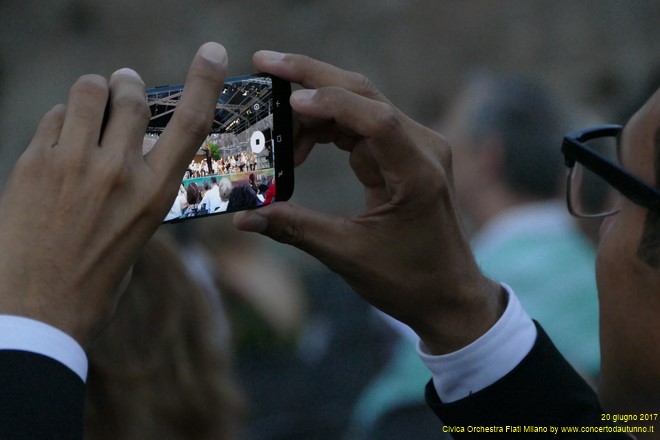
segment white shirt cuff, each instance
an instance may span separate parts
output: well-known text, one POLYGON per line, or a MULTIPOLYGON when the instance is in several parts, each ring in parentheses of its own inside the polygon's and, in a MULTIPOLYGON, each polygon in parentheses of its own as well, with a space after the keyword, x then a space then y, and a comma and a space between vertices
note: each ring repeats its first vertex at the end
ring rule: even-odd
POLYGON ((530 352, 536 340, 537 332, 535 325, 509 286, 502 284, 508 294, 508 302, 504 313, 494 326, 478 339, 467 346, 455 352, 437 356, 431 355, 421 340, 417 343, 417 350, 422 360, 432 373, 434 386, 441 400, 446 403, 458 401, 491 385, 513 370, 530 352))
POLYGON ((8 315, 0 315, 0 350, 17 350, 31 352, 49 357, 65 365, 79 376, 85 383, 88 369, 88 361, 85 353, 81 346, 70 336, 62 331, 45 323, 24 317, 8 315))

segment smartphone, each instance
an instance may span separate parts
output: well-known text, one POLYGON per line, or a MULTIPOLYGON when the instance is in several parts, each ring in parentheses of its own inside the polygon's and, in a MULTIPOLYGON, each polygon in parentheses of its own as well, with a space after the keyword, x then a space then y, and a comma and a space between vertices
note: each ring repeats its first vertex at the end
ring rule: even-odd
MULTIPOLYGON (((267 74, 254 74, 228 78, 218 99, 211 131, 194 156, 185 172, 175 200, 163 222, 168 223, 255 208, 277 201, 288 200, 292 195, 294 184, 293 161, 292 116, 289 101, 291 86, 289 82, 267 74)), ((169 121, 183 92, 183 85, 169 85, 147 89, 147 100, 152 115, 144 138, 143 153, 147 153, 153 146, 169 121)))

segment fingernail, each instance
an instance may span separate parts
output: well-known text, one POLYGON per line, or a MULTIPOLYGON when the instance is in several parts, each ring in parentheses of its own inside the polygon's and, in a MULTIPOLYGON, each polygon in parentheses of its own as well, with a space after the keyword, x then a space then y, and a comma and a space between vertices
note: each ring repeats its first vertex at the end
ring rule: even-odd
POLYGON ((286 54, 274 51, 266 50, 261 50, 260 52, 259 50, 259 55, 266 61, 270 63, 276 63, 280 62, 284 59, 285 55, 286 54))
POLYGON ((198 52, 201 56, 210 61, 214 63, 225 64, 227 63, 227 54, 225 48, 221 45, 217 43, 209 42, 201 46, 198 52))
POLYGON ((139 74, 134 70, 129 68, 121 68, 113 73, 113 75, 122 75, 131 76, 137 78, 141 80, 141 78, 139 74))
POLYGON ((291 94, 291 98, 299 103, 305 103, 310 102, 313 98, 317 91, 316 89, 301 89, 295 91, 291 94))
POLYGON ((268 226, 268 219, 264 216, 260 214, 256 211, 244 211, 240 220, 240 229, 246 231, 261 233, 263 233, 267 230, 268 226))

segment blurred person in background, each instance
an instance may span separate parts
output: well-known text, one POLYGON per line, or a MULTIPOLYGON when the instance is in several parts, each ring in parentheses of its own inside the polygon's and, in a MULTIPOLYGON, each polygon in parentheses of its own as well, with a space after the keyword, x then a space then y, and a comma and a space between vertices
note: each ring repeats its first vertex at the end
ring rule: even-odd
POLYGON ((226 211, 229 212, 247 209, 253 209, 260 205, 261 203, 256 194, 248 184, 240 184, 235 186, 234 186, 229 195, 226 211))
POLYGON ((187 217, 196 215, 198 210, 199 206, 198 206, 202 198, 201 190, 195 182, 190 182, 186 190, 186 200, 188 204, 188 207, 185 213, 187 217))
POLYGON ((229 202, 229 196, 232 192, 233 186, 231 182, 228 177, 224 177, 220 180, 219 184, 220 205, 216 212, 223 212, 227 210, 228 200, 229 202))
MULTIPOLYGON (((220 206, 222 202, 220 195, 217 179, 215 176, 212 176, 210 180, 210 187, 206 191, 201 201, 202 209, 206 209, 208 213, 214 213, 220 206)), ((204 181, 205 188, 208 182, 209 181, 204 181)))
POLYGON ((568 111, 550 91, 530 78, 482 71, 471 77, 439 125, 453 148, 453 164, 457 201, 471 234, 471 246, 480 269, 489 277, 506 283, 513 288, 527 311, 542 324, 560 351, 578 371, 591 380, 596 379, 599 371, 598 306, 594 270, 595 248, 566 210, 563 183, 565 171, 557 141, 569 130, 568 111))
MULTIPOLYGON (((135 263, 131 281, 119 304, 113 321, 101 334, 88 354, 89 366, 85 420, 85 438, 89 440, 112 439, 122 440, 158 438, 169 439, 237 439, 244 420, 244 401, 238 389, 231 367, 231 358, 227 319, 223 311, 218 290, 193 278, 182 257, 188 256, 165 233, 161 232, 148 242, 135 263)), ((199 259, 187 263, 200 265, 199 259)))
POLYGON ((253 440, 292 440, 296 439, 337 440, 345 433, 351 406, 358 393, 383 364, 392 334, 370 317, 368 306, 356 296, 340 277, 324 268, 304 273, 295 269, 261 237, 236 232, 228 215, 174 225, 178 239, 185 249, 203 246, 210 259, 215 280, 223 294, 223 301, 230 319, 237 375, 248 402, 248 414, 245 425, 246 438, 253 440))
POLYGON ((183 184, 181 184, 176 198, 169 212, 165 218, 165 222, 166 221, 178 218, 185 212, 189 205, 187 198, 187 192, 183 184))

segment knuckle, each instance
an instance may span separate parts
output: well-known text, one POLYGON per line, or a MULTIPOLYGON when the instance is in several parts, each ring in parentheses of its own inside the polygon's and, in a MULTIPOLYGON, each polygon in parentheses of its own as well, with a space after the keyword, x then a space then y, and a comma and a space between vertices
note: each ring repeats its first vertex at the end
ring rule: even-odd
POLYGON ((296 247, 300 247, 304 242, 304 235, 301 230, 296 227, 296 225, 288 224, 280 233, 276 239, 282 243, 290 245, 296 247))
POLYGON ((297 68, 307 68, 312 65, 316 62, 313 58, 303 54, 293 54, 289 53, 284 55, 283 62, 291 65, 297 68))
POLYGON ((399 112, 389 104, 381 103, 380 107, 374 113, 374 122, 376 126, 386 134, 396 131, 401 129, 401 124, 399 112))
POLYGON ((135 117, 140 119, 141 122, 150 119, 150 113, 144 97, 128 93, 121 93, 113 97, 112 102, 113 107, 120 111, 129 113, 135 117))
POLYGON ((218 75, 220 67, 208 59, 202 58, 202 60, 198 63, 193 64, 190 68, 189 77, 186 81, 188 83, 191 79, 191 76, 197 80, 201 80, 205 82, 213 83, 218 82, 218 75))
POLYGON ((131 180, 131 168, 126 161, 122 160, 117 160, 115 165, 108 167, 108 178, 112 181, 117 185, 122 186, 131 180))
POLYGON ((130 159, 132 159, 126 152, 122 153, 117 151, 110 151, 110 149, 102 149, 98 151, 97 160, 92 161, 88 164, 88 168, 96 175, 99 182, 102 185, 116 189, 121 188, 126 186, 130 186, 130 182, 136 169, 136 164, 130 159))
POLYGON ((305 242, 305 235, 302 223, 296 214, 292 212, 282 212, 277 210, 277 206, 273 205, 275 210, 270 222, 271 226, 267 232, 267 235, 279 242, 301 248, 305 242))
POLYGON ((83 154, 80 150, 72 151, 68 151, 56 146, 53 150, 51 156, 52 163, 50 166, 51 169, 58 169, 60 173, 72 176, 84 176, 90 168, 90 165, 94 163, 92 156, 96 156, 96 147, 93 147, 91 154, 83 154))
POLYGON ((337 99, 337 92, 342 90, 336 87, 317 88, 313 99, 315 104, 321 107, 326 108, 334 105, 337 99))
POLYGON ((293 218, 285 230, 286 235, 288 244, 298 247, 304 246, 305 241, 305 236, 304 231, 297 219, 293 218))
POLYGON ((302 64, 316 63, 316 60, 309 56, 304 54, 286 54, 285 56, 285 60, 289 60, 290 62, 294 62, 302 64))
POLYGON ((291 245, 295 247, 301 246, 304 242, 304 234, 298 222, 295 217, 289 218, 284 227, 276 233, 275 239, 285 244, 291 245))
POLYGON ((131 179, 130 173, 123 168, 115 168, 107 172, 106 178, 109 186, 112 190, 118 194, 123 194, 125 189, 129 187, 129 183, 131 179))
POLYGON ((350 77, 350 82, 355 85, 355 91, 359 94, 366 97, 375 97, 381 95, 367 76, 361 73, 355 72, 347 72, 350 77))

